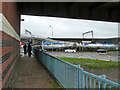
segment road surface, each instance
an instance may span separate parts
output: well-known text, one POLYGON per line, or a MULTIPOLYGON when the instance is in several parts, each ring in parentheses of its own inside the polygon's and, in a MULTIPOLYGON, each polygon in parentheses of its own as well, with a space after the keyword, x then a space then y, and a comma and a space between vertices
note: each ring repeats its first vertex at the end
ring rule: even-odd
POLYGON ((118 56, 118 52, 110 52, 106 54, 99 54, 96 52, 80 52, 72 53, 58 52, 46 52, 49 54, 53 56, 64 57, 78 58, 86 58, 95 59, 108 61, 112 60, 113 61, 119 61, 118 56))

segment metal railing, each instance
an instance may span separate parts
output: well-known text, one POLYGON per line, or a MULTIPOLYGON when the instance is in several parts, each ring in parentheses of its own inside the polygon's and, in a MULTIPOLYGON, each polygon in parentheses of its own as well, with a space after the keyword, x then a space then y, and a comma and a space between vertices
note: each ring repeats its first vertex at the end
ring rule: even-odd
POLYGON ((112 81, 108 80, 105 75, 98 76, 88 72, 84 71, 80 66, 81 65, 74 65, 67 62, 59 59, 60 58, 54 57, 43 52, 39 50, 35 49, 33 50, 35 51, 33 51, 36 56, 41 63, 50 71, 61 84, 64 88, 100 88, 98 89, 103 88, 101 89, 109 88, 111 90, 112 88, 116 88, 116 89, 120 88, 120 84, 117 83, 112 81))

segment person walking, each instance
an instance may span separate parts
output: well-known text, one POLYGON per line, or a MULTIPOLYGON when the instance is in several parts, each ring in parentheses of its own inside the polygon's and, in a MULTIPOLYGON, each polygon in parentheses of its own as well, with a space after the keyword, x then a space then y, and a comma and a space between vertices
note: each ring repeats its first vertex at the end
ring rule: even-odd
POLYGON ((31 46, 29 42, 28 47, 28 56, 32 57, 31 56, 31 46))
POLYGON ((27 45, 25 43, 23 47, 24 49, 24 55, 28 54, 27 53, 27 49, 26 51, 27 48, 27 45))

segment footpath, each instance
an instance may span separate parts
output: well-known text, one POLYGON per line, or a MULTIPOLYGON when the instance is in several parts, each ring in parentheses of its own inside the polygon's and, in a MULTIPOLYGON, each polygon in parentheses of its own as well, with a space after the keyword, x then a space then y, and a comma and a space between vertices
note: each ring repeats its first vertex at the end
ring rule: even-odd
POLYGON ((60 87, 53 78, 48 72, 45 68, 36 58, 32 56, 32 57, 22 55, 20 60, 16 67, 16 68, 10 82, 8 86, 10 88, 58 88, 60 87))

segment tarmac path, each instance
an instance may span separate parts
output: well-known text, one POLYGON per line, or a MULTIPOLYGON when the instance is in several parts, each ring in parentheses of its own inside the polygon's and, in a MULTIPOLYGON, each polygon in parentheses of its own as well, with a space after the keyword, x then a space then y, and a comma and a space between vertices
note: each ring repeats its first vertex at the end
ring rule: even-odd
POLYGON ((57 84, 59 83, 56 83, 55 79, 53 79, 53 78, 50 74, 40 62, 34 57, 33 57, 23 56, 25 57, 21 57, 21 58, 18 65, 17 66, 10 82, 8 87, 11 88, 56 88, 61 87, 57 84))

